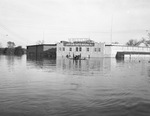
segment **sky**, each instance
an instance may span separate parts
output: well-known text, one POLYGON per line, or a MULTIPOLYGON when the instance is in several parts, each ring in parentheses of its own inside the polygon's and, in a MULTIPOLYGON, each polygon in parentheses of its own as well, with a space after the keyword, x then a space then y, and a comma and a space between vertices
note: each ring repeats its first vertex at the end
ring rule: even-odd
POLYGON ((130 39, 135 39, 139 40, 143 37, 147 37, 147 32, 150 28, 150 0, 0 0, 0 42, 2 46, 6 46, 8 41, 12 41, 16 43, 16 46, 20 45, 24 47, 35 44, 40 40, 44 40, 46 44, 55 43, 59 42, 63 40, 68 41, 69 38, 89 38, 97 42, 107 42, 105 43, 114 42, 118 42, 124 44, 130 39))

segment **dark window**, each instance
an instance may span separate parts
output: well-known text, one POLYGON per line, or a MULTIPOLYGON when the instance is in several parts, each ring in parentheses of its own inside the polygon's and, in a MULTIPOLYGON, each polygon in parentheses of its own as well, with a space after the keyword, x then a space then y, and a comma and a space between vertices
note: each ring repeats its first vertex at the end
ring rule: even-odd
POLYGON ((69 51, 72 51, 72 48, 70 48, 69 51))
POLYGON ((65 48, 63 46, 63 51, 65 51, 65 48))
POLYGON ((80 46, 79 51, 82 51, 82 48, 80 46))
POLYGON ((78 51, 78 47, 76 47, 76 51, 78 51))
POLYGON ((95 53, 96 52, 96 48, 94 48, 95 53))
POLYGON ((87 51, 89 51, 89 48, 87 48, 87 51))
POLYGON ((98 51, 101 52, 101 48, 99 48, 98 51))

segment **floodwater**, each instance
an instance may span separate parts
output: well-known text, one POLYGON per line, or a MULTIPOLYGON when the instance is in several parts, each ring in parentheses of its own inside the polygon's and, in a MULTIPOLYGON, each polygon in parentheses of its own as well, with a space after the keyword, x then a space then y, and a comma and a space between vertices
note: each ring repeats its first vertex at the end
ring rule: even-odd
POLYGON ((13 56, 7 56, 1 55, 0 58, 0 116, 150 116, 150 66, 149 59, 129 59, 121 61, 111 58, 92 58, 88 60, 76 61, 71 60, 63 58, 59 58, 56 60, 34 58, 32 59, 26 58, 26 55, 21 57, 13 56))

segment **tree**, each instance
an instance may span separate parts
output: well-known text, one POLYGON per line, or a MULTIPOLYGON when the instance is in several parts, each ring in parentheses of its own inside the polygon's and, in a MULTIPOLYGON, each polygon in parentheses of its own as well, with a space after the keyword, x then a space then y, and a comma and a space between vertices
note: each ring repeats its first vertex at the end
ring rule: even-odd
POLYGON ((149 30, 146 30, 147 34, 147 37, 142 37, 141 43, 144 43, 147 47, 150 46, 150 34, 149 30))
POLYGON ((119 42, 112 42, 112 44, 119 44, 119 42))
POLYGON ((143 43, 144 44, 146 45, 144 46, 148 46, 146 47, 150 46, 150 34, 149 30, 146 30, 147 34, 147 36, 146 37, 142 37, 142 39, 138 41, 135 39, 131 39, 125 44, 128 46, 138 46, 143 43))
POLYGON ((125 44, 128 46, 138 46, 139 44, 139 42, 135 39, 131 39, 125 44))
POLYGON ((17 46, 19 47, 15 47, 15 49, 14 54, 17 55, 23 55, 24 53, 22 46, 17 46))
POLYGON ((36 43, 36 45, 39 45, 44 44, 44 40, 40 41, 42 40, 38 40, 36 43))
POLYGON ((7 44, 8 48, 14 48, 15 47, 15 43, 10 41, 8 41, 7 44))

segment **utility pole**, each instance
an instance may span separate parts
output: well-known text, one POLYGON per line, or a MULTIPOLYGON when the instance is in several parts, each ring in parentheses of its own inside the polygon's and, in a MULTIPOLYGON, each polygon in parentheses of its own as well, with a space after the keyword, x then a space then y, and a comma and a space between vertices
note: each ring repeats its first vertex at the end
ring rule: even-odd
POLYGON ((45 35, 44 34, 44 30, 43 33, 43 39, 42 44, 44 44, 45 35))
POLYGON ((111 26, 110 39, 111 44, 112 42, 112 37, 113 25, 113 16, 112 14, 111 21, 111 26))

